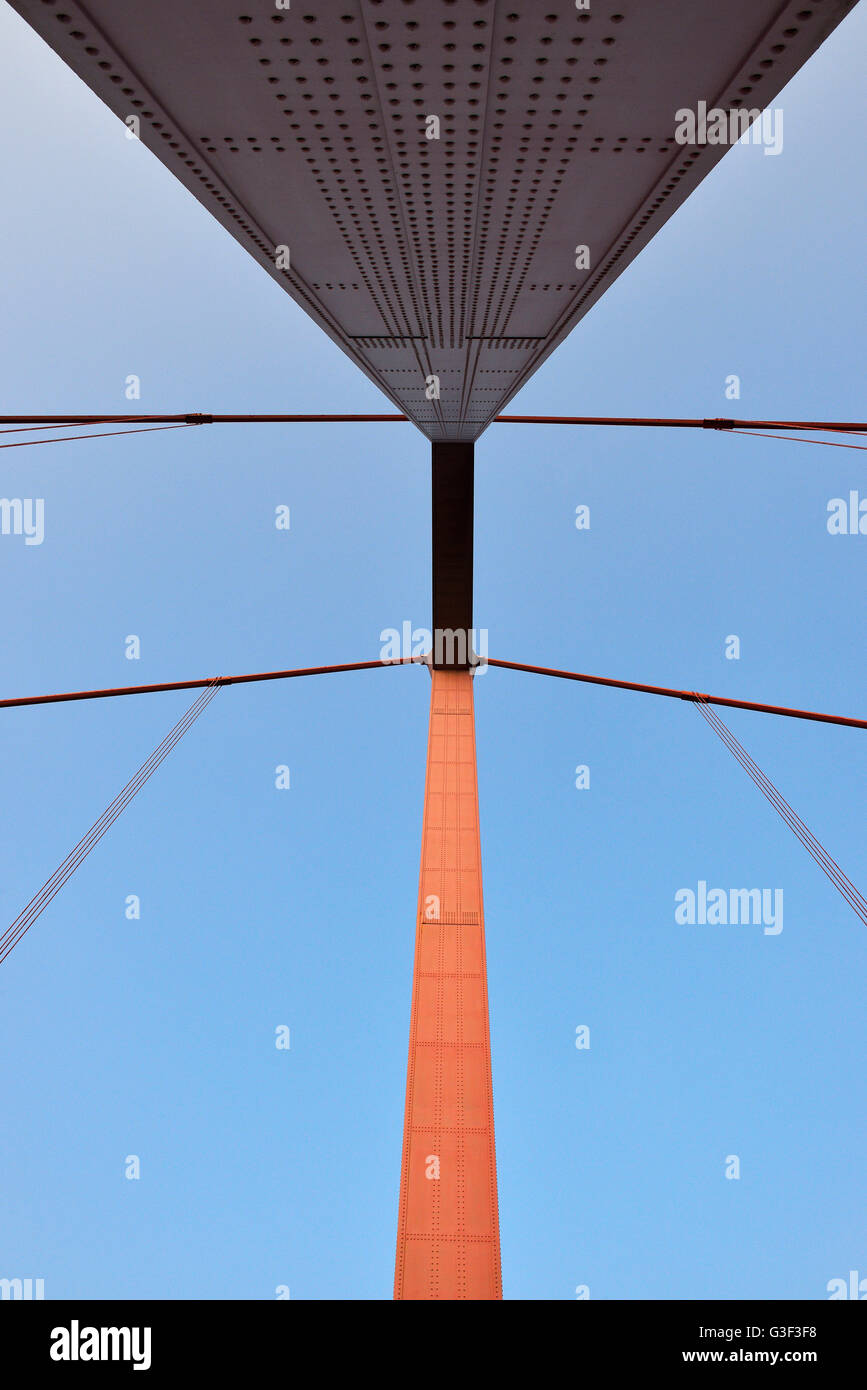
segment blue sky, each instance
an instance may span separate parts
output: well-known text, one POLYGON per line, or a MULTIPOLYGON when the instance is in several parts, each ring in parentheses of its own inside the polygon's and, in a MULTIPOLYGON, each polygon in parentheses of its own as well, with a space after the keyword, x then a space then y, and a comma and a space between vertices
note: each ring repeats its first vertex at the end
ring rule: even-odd
MULTIPOLYGON (((0 1277, 43 1277, 47 1297, 274 1298, 373 1299, 391 1296, 429 687, 427 672, 410 667, 224 690, 1 968, 4 1127, 0 1143, 0 1277), (291 790, 275 790, 276 765, 291 767, 291 790), (125 919, 126 895, 141 897, 141 920, 125 919), (123 1177, 128 1154, 141 1157, 141 1180, 123 1177), (277 1026, 291 1027, 290 1051, 274 1048, 277 1026)), ((864 928, 698 716, 688 705, 491 669, 475 683, 505 1297, 568 1300, 586 1283, 593 1298, 825 1298, 828 1280, 866 1269, 864 928), (674 893, 697 884, 784 889, 784 931, 676 924, 674 893), (574 788, 576 765, 590 765, 590 789, 574 788), (573 1046, 579 1024, 591 1028, 590 1050, 573 1046)), ((2 495, 45 498, 44 544, 3 535, 2 693, 11 695, 376 658, 384 627, 429 624, 429 448, 411 425, 206 428, 4 452, 2 495), (291 506, 291 531, 274 529, 277 505, 291 506), (124 658, 126 635, 141 637, 141 660, 124 658)), ((865 537, 827 535, 827 500, 867 486, 858 452, 692 432, 576 430, 493 425, 476 448, 476 624, 488 629, 491 656, 863 716, 865 537), (573 526, 580 503, 590 505, 590 531, 573 526), (740 661, 723 655, 730 633, 741 637, 740 661)), ((4 191, 0 412, 125 411, 124 378, 141 377, 141 411, 375 411, 390 408, 373 386, 10 10, 0 8, 0 177, 4 191)), ((512 409, 530 413, 863 418, 863 62, 867 15, 861 6, 784 91, 785 151, 736 146, 521 393, 512 409), (728 374, 742 378, 739 403, 723 396, 728 374)), ((0 904, 10 922, 191 702, 172 694, 3 712, 0 904)), ((724 711, 728 724, 861 889, 867 888, 863 807, 867 744, 857 731, 724 711)))

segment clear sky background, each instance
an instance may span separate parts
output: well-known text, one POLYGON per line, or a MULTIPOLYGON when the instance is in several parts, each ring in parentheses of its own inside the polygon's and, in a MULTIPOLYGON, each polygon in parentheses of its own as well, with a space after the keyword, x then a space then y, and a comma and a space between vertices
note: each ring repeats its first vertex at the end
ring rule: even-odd
MULTIPOLYGON (((393 668, 223 691, 0 969, 3 1131, 0 1137, 0 1277, 44 1277, 46 1297, 253 1298, 379 1299, 391 1297, 429 688, 426 670, 393 668), (291 790, 274 788, 277 764, 291 767, 291 790), (126 895, 140 895, 141 920, 125 919, 126 895), (129 1154, 141 1157, 140 1181, 123 1176, 129 1154), (275 1049, 277 1026, 290 1026, 291 1050, 275 1049)), ((585 1283, 594 1298, 825 1298, 828 1280, 866 1269, 864 927, 689 705, 490 669, 475 684, 505 1297, 568 1300, 585 1283), (711 886, 783 888, 784 929, 677 925, 673 895, 703 879, 711 886), (590 790, 574 788, 577 764, 590 765, 590 790), (740 1156, 741 1179, 725 1180, 726 1156, 740 1156), (590 1026, 590 1050, 575 1049, 577 1026, 590 1026)), ((429 626, 429 446, 412 425, 212 427, 3 452, 1 494, 46 499, 45 543, 0 536, 3 600, 0 691, 15 695, 376 658, 384 627, 429 626), (278 504, 291 506, 291 531, 274 529, 278 504), (124 658, 126 635, 141 637, 141 660, 124 658)), ((476 615, 494 656, 758 700, 865 715, 865 537, 827 534, 827 500, 867 489, 867 466, 857 451, 713 434, 492 426, 477 446, 476 615), (590 505, 591 530, 574 529, 578 504, 590 505), (730 633, 741 637, 740 661, 723 655, 730 633)), ((104 411, 366 412, 392 408, 371 384, 14 13, 0 6, 1 413, 104 411), (142 378, 140 403, 123 398, 128 374, 142 378)), ((519 395, 512 408, 526 412, 863 419, 864 244, 863 79, 867 10, 859 6, 785 91, 784 153, 736 146, 519 395), (743 382, 739 403, 723 395, 729 373, 743 382)), ((190 704, 191 694, 1 711, 0 905, 6 926, 190 704)), ((725 711, 728 724, 861 889, 867 890, 863 804, 867 737, 857 731, 725 711)))

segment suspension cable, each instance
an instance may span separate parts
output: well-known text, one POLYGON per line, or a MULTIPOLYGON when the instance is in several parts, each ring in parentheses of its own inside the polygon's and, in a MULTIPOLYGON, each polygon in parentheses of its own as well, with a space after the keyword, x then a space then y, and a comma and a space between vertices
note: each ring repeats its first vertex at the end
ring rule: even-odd
MULTIPOLYGON (((32 432, 63 424, 74 426, 102 423, 131 423, 143 420, 171 422, 130 429, 35 440, 21 440, 0 444, 0 449, 7 449, 148 432, 158 429, 179 428, 196 425, 227 423, 372 422, 408 422, 410 417, 400 413, 348 414, 219 415, 192 413, 184 415, 117 416, 0 416, 0 434, 32 432)), ((867 450, 867 446, 817 439, 803 440, 780 434, 767 434, 761 430, 813 429, 839 433, 867 434, 867 424, 839 422, 758 421, 726 419, 686 419, 639 417, 586 417, 498 415, 490 423, 693 428, 719 430, 746 436, 787 439, 792 442, 867 450)))
MULTIPOLYGON (((0 701, 0 708, 199 688, 202 693, 41 889, 0 938, 0 964, 113 823, 222 686, 406 664, 425 664, 427 658, 420 656, 232 676, 5 699, 0 701)), ((867 902, 843 872, 709 706, 714 704, 867 729, 867 720, 713 696, 699 692, 673 689, 487 658, 487 665, 687 700, 694 704, 847 900, 867 925, 867 902)))
MULTIPOLYGON (((425 656, 415 656, 247 674, 99 689, 0 699, 0 709, 205 687, 215 678, 222 686, 293 678, 303 676, 413 664, 428 664, 425 656)), ((489 658, 484 661, 492 666, 690 701, 698 699, 714 704, 789 717, 867 729, 867 719, 817 712, 704 694, 673 688, 669 688, 489 658)))
POLYGON ((765 438, 817 445, 823 445, 827 447, 842 447, 859 450, 867 450, 867 445, 860 445, 847 442, 800 438, 796 436, 777 434, 770 434, 758 431, 734 430, 733 433, 748 437, 756 437, 765 438))
POLYGON ((782 716, 867 729, 867 720, 760 703, 682 690, 595 676, 586 674, 486 658, 489 665, 576 681, 691 701, 701 700, 706 703, 750 710, 782 716))
POLYGON ((125 430, 118 430, 81 435, 57 437, 46 439, 31 440, 0 444, 0 449, 7 449, 48 444, 59 442, 74 442, 81 439, 88 439, 128 435, 174 429, 185 429, 189 427, 185 424, 151 426, 125 430))
POLYGON ((220 678, 215 678, 207 686, 118 795, 64 860, 59 867, 0 937, 0 964, 7 957, 43 910, 52 900, 78 867, 181 738, 198 718, 220 688, 220 678))
POLYGON ((169 733, 38 892, 0 937, 0 964, 4 960, 145 783, 203 711, 223 685, 243 683, 420 662, 422 658, 402 658, 387 662, 377 661, 226 677, 214 677, 198 681, 175 682, 6 700, 0 703, 5 707, 173 690, 201 688, 201 693, 169 733))
POLYGON ((861 434, 867 432, 867 422, 742 420, 730 418, 605 417, 514 415, 497 415, 494 420, 499 423, 637 427, 642 428, 679 428, 711 430, 728 432, 789 429, 796 430, 812 430, 861 434))
POLYGON ((815 861, 864 923, 867 926, 867 900, 847 877, 766 775, 762 771, 714 710, 708 708, 707 697, 694 693, 694 706, 747 773, 755 784, 808 851, 815 861))
MULTIPOLYGON (((32 424, 1 428, 0 434, 34 432, 52 429, 61 424, 76 424, 83 423, 75 417, 68 419, 64 417, 60 417, 49 424, 32 424)), ((144 416, 128 416, 116 418, 110 417, 96 418, 88 423, 116 423, 121 422, 127 424, 146 423, 150 417, 144 416)))
POLYGON ((365 669, 373 669, 397 665, 423 663, 422 657, 411 657, 272 671, 242 675, 211 677, 200 679, 129 686, 0 699, 0 708, 7 708, 48 704, 130 695, 203 688, 215 681, 224 686, 365 669))
MULTIPOLYGON (((0 415, 0 426, 80 425, 150 423, 179 423, 196 425, 230 423, 332 423, 409 422, 410 417, 402 413, 336 414, 332 413, 220 414, 193 412, 178 412, 141 415, 89 414, 0 415)), ((867 422, 768 420, 721 418, 617 417, 523 415, 501 414, 494 417, 493 423, 516 424, 543 424, 655 428, 686 428, 733 432, 747 430, 782 430, 839 432, 853 434, 867 434, 867 422)))

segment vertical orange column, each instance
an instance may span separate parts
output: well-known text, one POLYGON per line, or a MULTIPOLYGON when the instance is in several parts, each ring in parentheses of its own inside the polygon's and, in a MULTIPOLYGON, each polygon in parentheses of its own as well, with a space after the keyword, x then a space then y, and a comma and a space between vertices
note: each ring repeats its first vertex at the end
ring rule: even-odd
POLYGON ((478 804, 472 675, 469 671, 433 670, 404 1132, 394 1298, 411 1300, 501 1299, 502 1295, 478 804))

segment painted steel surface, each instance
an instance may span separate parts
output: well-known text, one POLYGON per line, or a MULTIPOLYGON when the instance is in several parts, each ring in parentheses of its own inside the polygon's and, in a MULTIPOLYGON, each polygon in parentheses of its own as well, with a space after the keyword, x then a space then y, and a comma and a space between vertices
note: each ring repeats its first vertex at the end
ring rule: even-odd
POLYGON ((473 680, 471 673, 433 670, 411 1018, 394 1298, 421 1300, 488 1300, 502 1297, 474 719, 473 680))
POLYGON ((470 443, 436 443, 432 444, 432 626, 434 637, 433 663, 437 666, 468 666, 472 660, 473 594, 474 445, 470 443))
MULTIPOLYGON (((294 0, 286 10, 269 0, 10 0, 14 7, 139 137, 374 382, 432 440, 475 440, 723 156, 728 144, 677 142, 678 109, 765 109, 853 5, 855 0, 598 0, 580 8, 571 0, 294 0)), ((239 324, 239 350, 252 360, 256 351, 239 324)))

